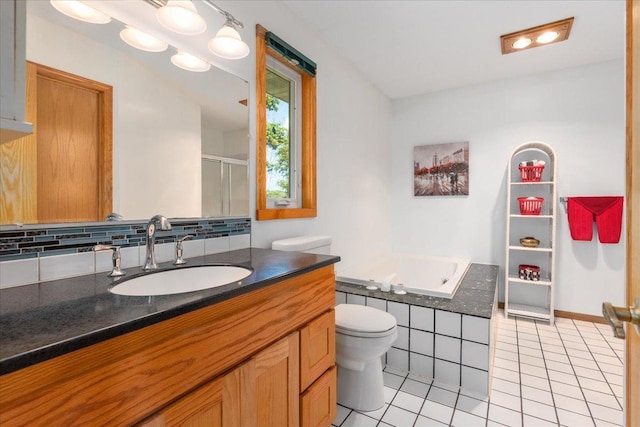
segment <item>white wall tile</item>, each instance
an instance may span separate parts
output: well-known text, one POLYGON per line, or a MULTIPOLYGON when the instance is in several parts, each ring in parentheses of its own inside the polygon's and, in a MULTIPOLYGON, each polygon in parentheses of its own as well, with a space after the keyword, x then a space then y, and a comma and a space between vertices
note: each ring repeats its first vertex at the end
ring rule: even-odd
POLYGON ((433 378, 433 359, 432 357, 410 352, 410 371, 411 373, 429 378, 433 378))
POLYGON ((403 326, 409 326, 409 305, 407 304, 388 301, 387 307, 388 305, 387 311, 395 317, 398 325, 403 326))
POLYGON ((183 258, 187 259, 188 258, 204 256, 205 252, 205 239, 199 239, 197 240, 188 240, 183 242, 183 258))
POLYGON ((336 301, 335 305, 342 304, 346 304, 346 293, 337 291, 335 293, 336 301))
POLYGON ((37 282, 39 277, 38 268, 38 258, 33 258, 31 259, 16 260, 8 261, 4 261, 0 263, 0 288, 7 288, 37 282))
POLYGON ((409 352, 407 351, 394 348, 390 348, 387 353, 387 358, 386 362, 387 366, 389 366, 402 371, 409 372, 409 352))
POLYGON ((460 363, 461 345, 461 340, 456 338, 449 337, 436 334, 435 338, 434 349, 434 353, 436 358, 447 360, 458 364, 460 363))
MULTIPOLYGON (((121 269, 126 271, 126 268, 141 266, 140 257, 140 250, 138 245, 133 247, 120 248, 121 258, 121 269)), ((109 250, 107 251, 100 251, 95 253, 95 272, 110 272, 113 268, 113 264, 112 260, 113 252, 109 250)), ((146 249, 143 249, 146 253, 146 249)))
POLYGON ((489 369, 489 349, 488 345, 471 342, 462 340, 462 364, 468 366, 480 369, 487 370, 489 369))
POLYGON ((400 326, 397 326, 397 330, 398 336, 396 341, 391 345, 396 348, 405 350, 409 350, 409 328, 400 326))
POLYGON ((441 334, 456 337, 461 337, 461 315, 457 313, 453 313, 440 310, 436 310, 435 315, 435 329, 437 334, 441 334))
POLYGON ((366 302, 367 306, 370 306, 379 309, 383 311, 387 311, 387 301, 383 299, 374 298, 370 297, 367 297, 367 301, 366 302))
POLYGON ((460 385, 460 366, 459 364, 437 359, 435 359, 434 374, 434 378, 438 381, 444 383, 448 385, 460 385))
POLYGON ((251 244, 250 234, 245 234, 241 235, 235 235, 229 237, 229 250, 233 250, 249 248, 251 244))
MULTIPOLYGON (((167 262, 175 260, 175 242, 169 243, 155 244, 155 253, 156 261, 159 265, 159 263, 167 262)), ((143 250, 144 255, 143 260, 143 264, 146 259, 146 246, 143 250)))
POLYGON ((490 328, 489 319, 481 318, 473 316, 463 315, 462 318, 462 338, 466 340, 487 344, 489 343, 489 334, 490 328))
POLYGON ((430 308, 417 306, 412 305, 410 309, 411 319, 411 328, 434 332, 434 310, 430 308))
POLYGON ((39 258, 40 266, 40 281, 44 281, 77 276, 88 274, 93 274, 95 270, 95 258, 93 252, 84 252, 84 253, 50 256, 39 258))
POLYGON ((434 334, 430 332, 426 332, 414 329, 411 329, 410 334, 410 351, 419 353, 430 356, 433 356, 434 340, 434 334))
POLYGON ((485 371, 471 368, 470 367, 462 366, 461 373, 461 387, 477 392, 487 395, 489 394, 489 373, 485 371))
POLYGON ((366 299, 364 296, 351 294, 347 294, 346 298, 347 304, 365 305, 366 303, 366 299))
POLYGON ((230 245, 229 240, 229 236, 221 237, 215 238, 205 239, 205 254, 211 254, 230 251, 229 250, 230 245))

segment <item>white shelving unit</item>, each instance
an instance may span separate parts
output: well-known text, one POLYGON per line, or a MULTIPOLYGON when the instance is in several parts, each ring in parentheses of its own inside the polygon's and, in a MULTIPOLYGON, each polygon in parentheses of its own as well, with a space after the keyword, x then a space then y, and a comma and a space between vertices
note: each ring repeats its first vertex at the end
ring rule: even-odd
POLYGON ((505 312, 507 316, 517 316, 535 319, 547 320, 550 324, 554 324, 554 286, 556 227, 556 194, 557 160, 554 150, 544 142, 532 141, 515 148, 511 156, 508 168, 506 246, 505 279, 505 312), (540 182, 522 182, 519 167, 521 161, 544 160, 545 164, 540 182), (518 197, 543 197, 542 209, 539 215, 521 215, 518 197), (540 267, 540 279, 535 281, 520 278, 518 274, 520 264, 535 265, 540 267), (520 239, 525 237, 534 237, 540 241, 540 246, 533 248, 521 246, 520 239))

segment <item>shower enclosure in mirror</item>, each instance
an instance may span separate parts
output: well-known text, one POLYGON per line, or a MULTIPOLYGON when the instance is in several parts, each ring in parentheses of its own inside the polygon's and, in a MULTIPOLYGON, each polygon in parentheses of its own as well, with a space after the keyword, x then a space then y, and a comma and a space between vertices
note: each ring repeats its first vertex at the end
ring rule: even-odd
MULTIPOLYGON (((104 25, 92 25, 73 20, 57 12, 48 1, 27 0, 27 37, 26 56, 28 61, 112 87, 113 123, 96 118, 101 125, 111 126, 112 140, 111 166, 112 184, 106 191, 111 192, 112 200, 109 212, 117 212, 125 220, 144 220, 157 213, 176 218, 234 216, 249 216, 248 158, 248 82, 215 67, 205 73, 192 73, 173 66, 169 60, 175 49, 157 53, 139 51, 122 42, 118 34, 125 26, 116 20, 104 25), (217 163, 213 174, 210 158, 217 163)), ((34 117, 36 131, 30 143, 18 140, 0 146, 2 166, 0 170, 0 224, 30 223, 79 222, 75 216, 41 219, 15 208, 17 202, 38 193, 37 181, 52 181, 51 176, 27 171, 26 165, 46 161, 46 153, 38 160, 38 139, 46 136, 37 130, 38 117, 34 117)), ((151 6, 145 2, 105 2, 112 8, 120 8, 133 15, 144 15, 151 6)), ((47 104, 37 104, 37 108, 58 112, 56 92, 47 104)), ((84 217, 79 221, 103 221, 102 212, 94 218, 84 217)), ((72 148, 62 144, 58 149, 64 157, 72 148)), ((67 192, 73 197, 75 191, 68 188, 57 188, 49 191, 67 192)), ((93 173, 98 182, 105 177, 97 169, 93 173)), ((53 127, 53 138, 63 129, 53 127)), ((75 135, 70 137, 76 141, 84 139, 75 135)))

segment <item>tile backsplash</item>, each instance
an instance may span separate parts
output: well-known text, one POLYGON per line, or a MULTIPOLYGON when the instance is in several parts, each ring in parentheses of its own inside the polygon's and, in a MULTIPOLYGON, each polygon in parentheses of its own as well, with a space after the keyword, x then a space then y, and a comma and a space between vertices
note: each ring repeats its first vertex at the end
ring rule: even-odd
MULTIPOLYGON (((112 244, 122 248, 122 268, 139 266, 146 256, 145 239, 146 221, 108 224, 92 224, 53 228, 40 228, 25 230, 0 230, 0 288, 16 286, 24 284, 107 271, 111 268, 111 251, 93 253, 92 248, 97 244, 112 244)), ((187 235, 192 235, 194 239, 184 242, 184 258, 249 247, 250 243, 251 218, 225 218, 223 219, 199 219, 171 220, 173 230, 157 232, 156 239, 156 256, 159 262, 171 261, 175 253, 175 241, 187 235)))

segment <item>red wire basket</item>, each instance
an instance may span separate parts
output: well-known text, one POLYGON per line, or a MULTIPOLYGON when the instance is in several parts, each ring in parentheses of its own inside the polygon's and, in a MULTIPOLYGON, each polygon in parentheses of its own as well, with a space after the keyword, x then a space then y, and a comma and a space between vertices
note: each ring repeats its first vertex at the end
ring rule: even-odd
POLYGON ((540 182, 542 178, 543 168, 544 170, 544 165, 537 166, 519 166, 521 182, 540 182))
POLYGON ((540 215, 544 199, 537 197, 522 197, 518 198, 519 206, 521 215, 540 215))

